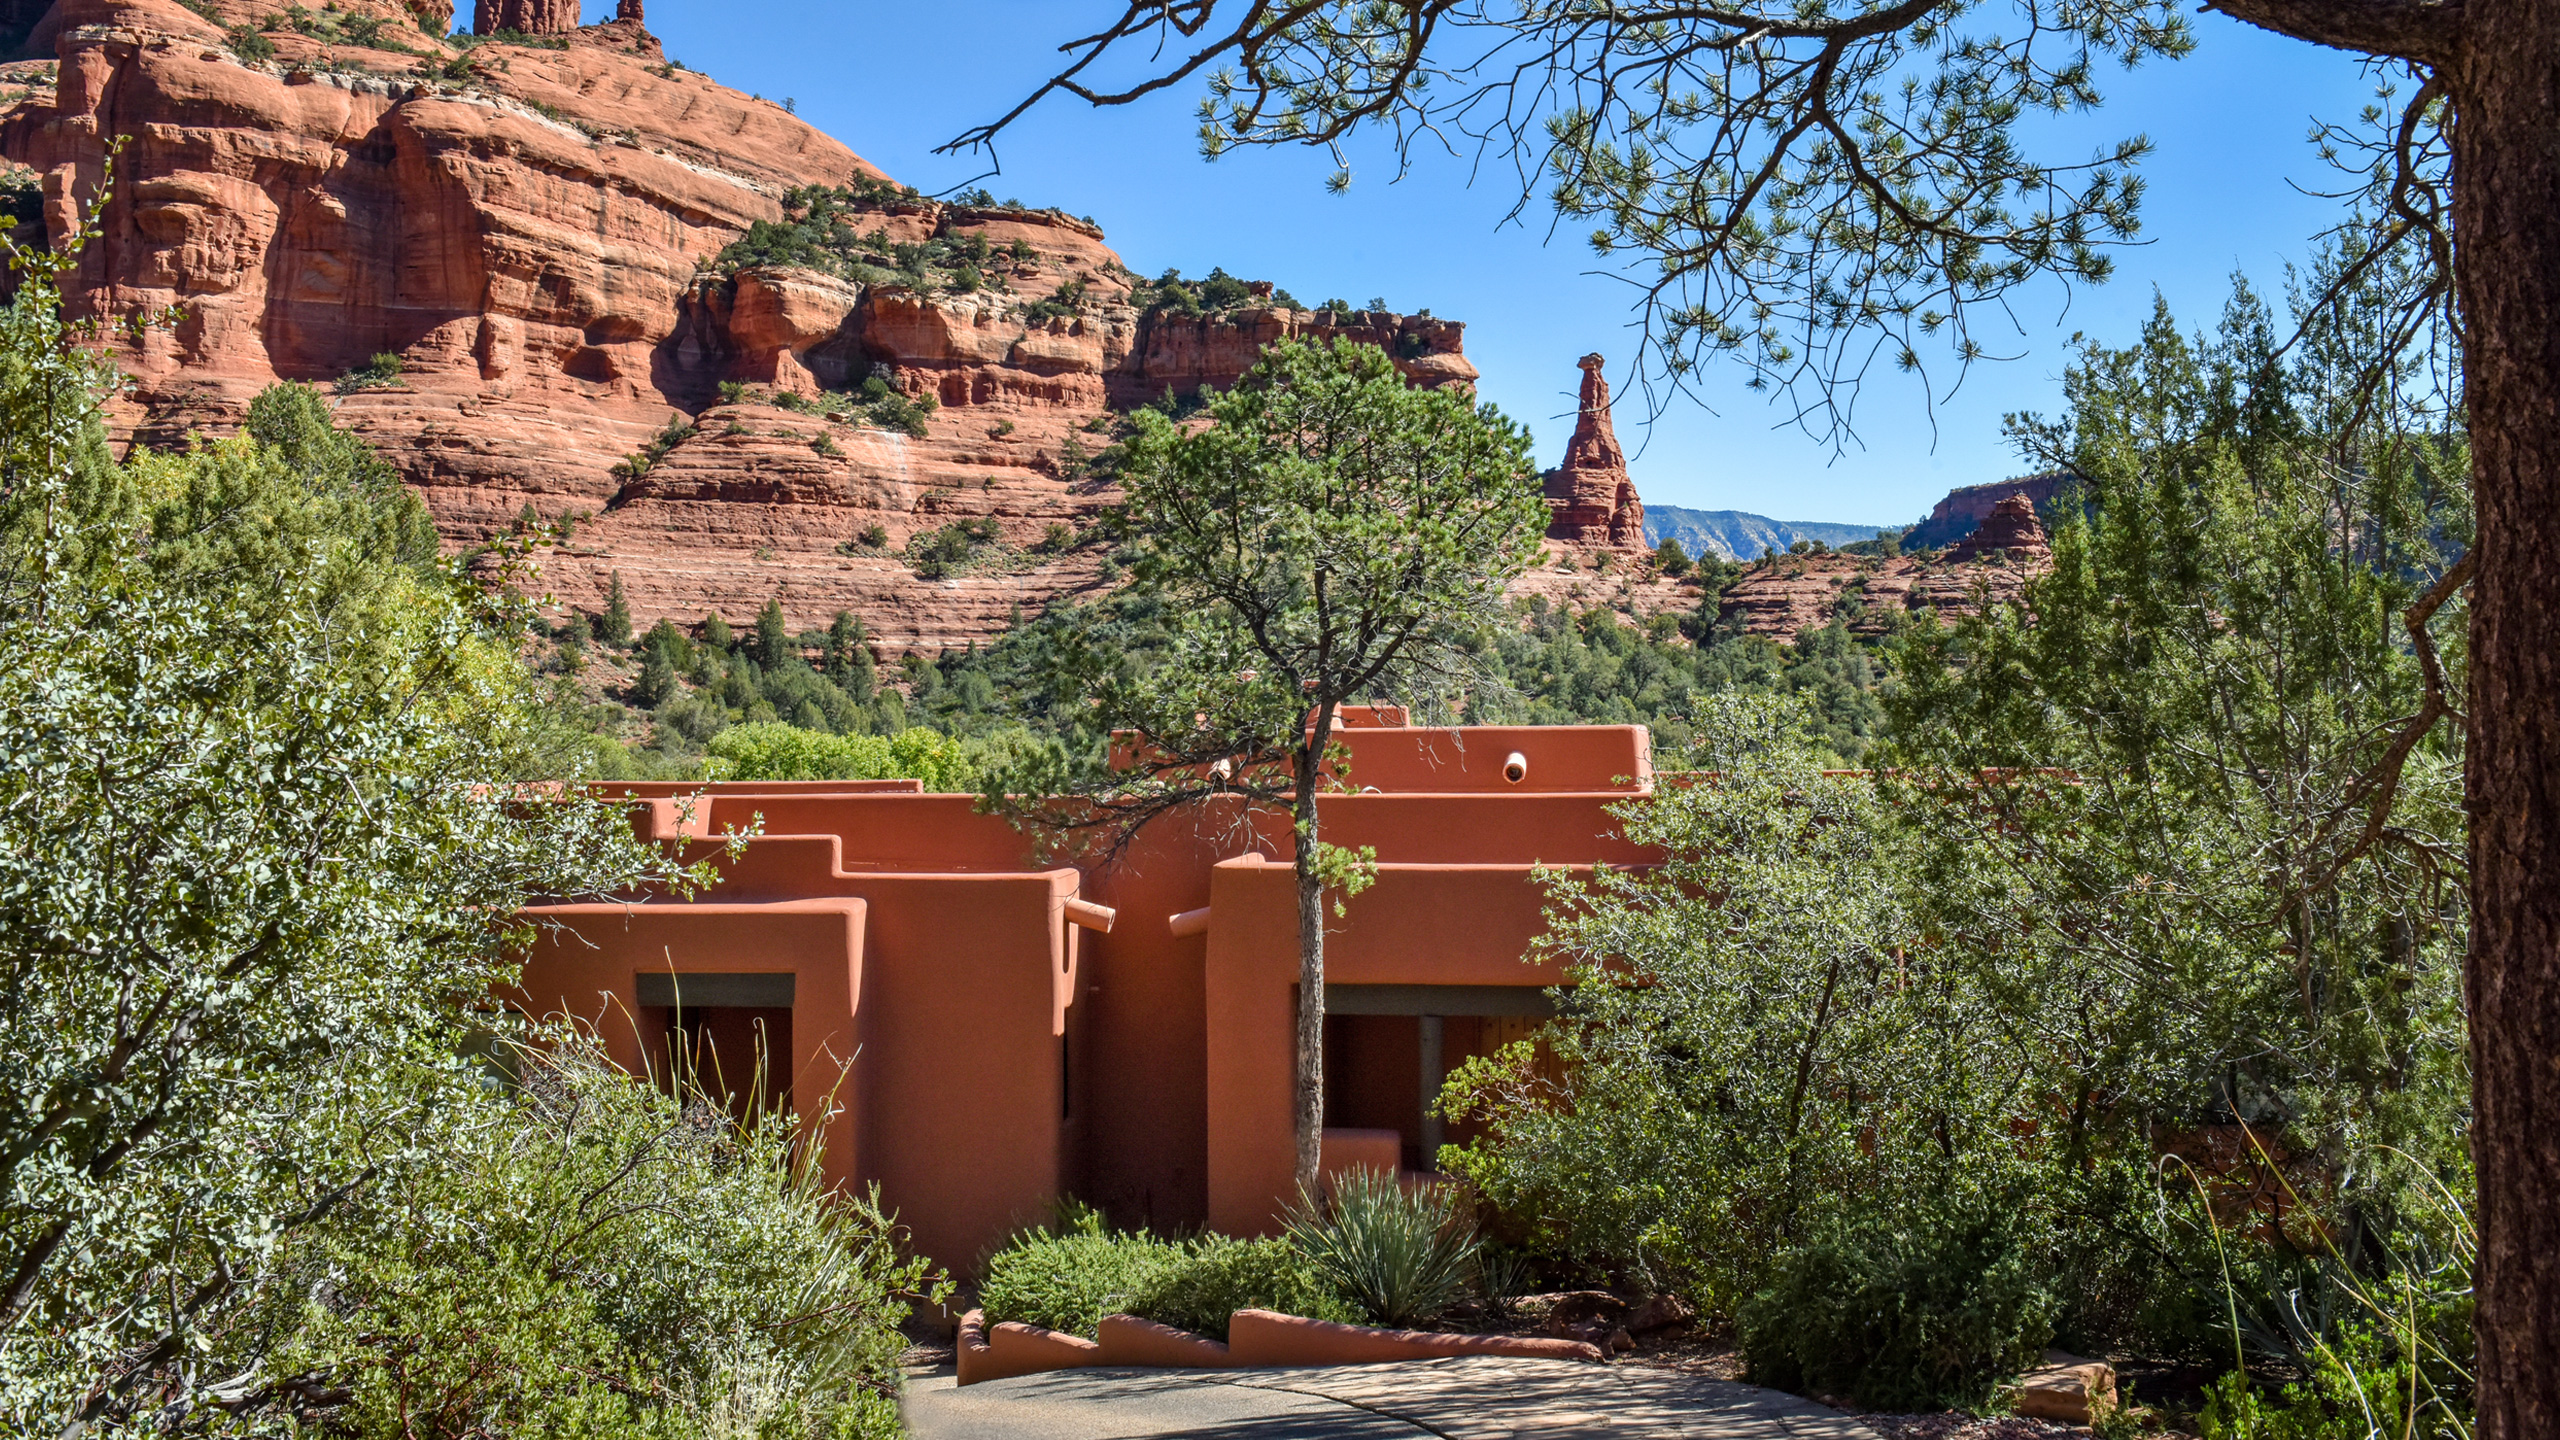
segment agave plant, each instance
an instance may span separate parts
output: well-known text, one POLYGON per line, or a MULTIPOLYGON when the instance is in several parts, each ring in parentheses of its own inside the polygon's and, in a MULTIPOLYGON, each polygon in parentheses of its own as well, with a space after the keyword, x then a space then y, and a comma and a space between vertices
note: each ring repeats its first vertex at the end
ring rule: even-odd
POLYGON ((1446 1187, 1432 1186, 1406 1190, 1393 1175, 1375 1171, 1361 1171, 1336 1179, 1327 1202, 1303 1195, 1284 1218, 1288 1237, 1315 1270, 1380 1324, 1413 1327, 1430 1323, 1461 1298, 1475 1274, 1478 1243, 1473 1222, 1446 1187))

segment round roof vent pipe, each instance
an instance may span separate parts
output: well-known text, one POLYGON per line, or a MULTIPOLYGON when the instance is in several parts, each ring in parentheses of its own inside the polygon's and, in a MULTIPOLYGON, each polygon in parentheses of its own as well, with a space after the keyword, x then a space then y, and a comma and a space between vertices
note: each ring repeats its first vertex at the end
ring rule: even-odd
POLYGON ((1503 776, 1506 781, 1513 784, 1521 783, 1525 778, 1528 771, 1528 763, 1526 758, 1521 752, 1515 751, 1507 755, 1503 765, 1503 776))

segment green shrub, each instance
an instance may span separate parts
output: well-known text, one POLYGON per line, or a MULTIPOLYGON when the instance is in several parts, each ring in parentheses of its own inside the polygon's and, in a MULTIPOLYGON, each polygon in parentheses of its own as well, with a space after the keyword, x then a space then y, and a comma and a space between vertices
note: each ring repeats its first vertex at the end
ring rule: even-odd
POLYGON ((1362 1319, 1361 1313, 1328 1283, 1290 1241, 1274 1238, 1246 1240, 1212 1234, 1184 1243, 1166 1263, 1152 1269, 1127 1295, 1125 1309, 1131 1314, 1224 1341, 1234 1310, 1262 1308, 1313 1318, 1347 1322, 1362 1319))
POLYGON ((2461 1367, 2469 1361, 2468 1332, 2460 1333, 2452 1353, 2427 1345, 2429 1364, 2412 1359, 2411 1342, 2422 1338, 2409 1319, 2394 1314, 2382 1322, 2364 1321, 2342 1327, 2338 1335, 2315 1346, 2308 1357, 2306 1377, 2275 1392, 2253 1387, 2249 1374, 2234 1368, 2205 1389, 2206 1403, 2196 1426, 2207 1440, 2398 1440, 2409 1435, 2466 1436, 2473 1432, 2468 1386, 2449 1387, 2427 1370, 2461 1367))
POLYGON ((697 434, 698 426, 680 414, 672 417, 666 426, 640 451, 627 456, 612 467, 611 473, 618 479, 632 481, 645 477, 671 450, 697 434))
POLYGON ((405 362, 397 353, 382 352, 374 355, 366 365, 350 372, 336 383, 336 391, 342 395, 365 389, 382 387, 396 383, 405 369, 405 362))
POLYGON ((910 398, 877 375, 865 380, 858 395, 829 394, 824 407, 830 417, 863 426, 908 434, 914 438, 924 438, 929 432, 928 418, 939 409, 939 400, 931 394, 910 398))
POLYGON ((1461 1298, 1474 1274, 1478 1243, 1473 1224, 1450 1188, 1437 1186, 1407 1191, 1393 1175, 1363 1170, 1336 1180, 1328 1202, 1320 1206, 1305 1196, 1285 1217, 1288 1237, 1318 1276, 1381 1325, 1427 1326, 1461 1298))
POLYGON ((1103 1315, 1125 1312, 1224 1341, 1234 1310, 1262 1307, 1320 1319, 1355 1322, 1362 1313, 1324 1280, 1291 1241, 1273 1238, 1245 1240, 1211 1234, 1187 1241, 1172 1241, 1139 1232, 1110 1233, 1094 1211, 1074 1212, 1059 1225, 1019 1233, 986 1263, 979 1301, 989 1323, 1018 1321, 1092 1337, 1103 1315))
POLYGON ((418 1130, 424 1156, 396 1171, 324 1241, 291 1254, 273 1319, 294 1329, 274 1373, 306 1377, 348 1394, 326 1428, 349 1437, 545 1434, 690 1436, 745 1432, 776 1440, 895 1436, 903 1294, 931 1288, 924 1263, 900 1257, 900 1233, 872 1199, 832 1193, 794 1126, 734 1124, 720 1100, 694 1092, 676 1098, 615 1068, 591 1035, 554 1034, 541 1049, 505 1047, 496 1053, 514 1084, 446 1110, 418 1130))
POLYGON ((1019 1234, 987 1262, 979 1302, 989 1324, 1015 1320, 1092 1338, 1103 1315, 1127 1311, 1133 1299, 1181 1256, 1176 1246, 1143 1233, 1113 1234, 1103 1231, 1098 1218, 1089 1214, 1063 1234, 1042 1230, 1019 1234))
POLYGON ((711 739, 710 752, 718 773, 709 778, 788 780, 912 778, 921 780, 935 793, 960 793, 975 790, 979 764, 967 745, 926 728, 911 728, 893 737, 876 735, 837 735, 776 723, 757 723, 725 729, 711 739))
POLYGON ((1800 1393, 1845 1395, 1872 1409, 1903 1411, 1982 1404, 1999 1380, 2033 1366, 2052 1337, 2059 1303, 2047 1282, 2042 1229, 2017 1209, 1995 1198, 1957 1210, 1904 1217, 1862 1217, 1832 1226, 1820 1239, 1774 1257, 1766 1284, 1736 1307, 1737 1336, 1752 1381, 1800 1393))
POLYGON ((904 554, 919 578, 934 579, 990 568, 1002 568, 1018 563, 1019 555, 1004 544, 1001 531, 992 516, 955 521, 933 530, 919 532, 909 538, 904 554))

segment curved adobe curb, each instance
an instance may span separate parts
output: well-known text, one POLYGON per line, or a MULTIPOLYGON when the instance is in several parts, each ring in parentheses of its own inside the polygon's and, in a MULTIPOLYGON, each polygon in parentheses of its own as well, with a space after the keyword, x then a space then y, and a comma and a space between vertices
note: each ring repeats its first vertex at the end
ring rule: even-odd
POLYGON ((956 1350, 957 1385, 1065 1369, 1102 1365, 1166 1368, 1223 1368, 1365 1364, 1474 1355, 1601 1362, 1607 1358, 1597 1345, 1564 1339, 1402 1331, 1324 1321, 1248 1308, 1233 1313, 1226 1345, 1134 1316, 1110 1315, 1100 1320, 1098 1341, 1018 1322, 986 1326, 982 1310, 970 1310, 960 1322, 956 1350))
POLYGON ((1226 1368, 1234 1364, 1228 1344, 1135 1316, 1116 1314, 1103 1317, 1097 1329, 1102 1361, 1106 1365, 1181 1368, 1226 1368))
POLYGON ((1606 1357, 1597 1346, 1584 1342, 1553 1338, 1419 1332, 1329 1322, 1249 1308, 1234 1312, 1230 1326, 1230 1347, 1236 1366, 1314 1366, 1384 1362, 1464 1355, 1483 1355, 1602 1362, 1606 1357))
POLYGON ((963 1316, 957 1337, 956 1352, 957 1384, 967 1385, 983 1381, 1103 1363, 1101 1346, 1094 1340, 1019 1322, 1002 1322, 990 1328, 985 1325, 983 1311, 974 1309, 963 1316))

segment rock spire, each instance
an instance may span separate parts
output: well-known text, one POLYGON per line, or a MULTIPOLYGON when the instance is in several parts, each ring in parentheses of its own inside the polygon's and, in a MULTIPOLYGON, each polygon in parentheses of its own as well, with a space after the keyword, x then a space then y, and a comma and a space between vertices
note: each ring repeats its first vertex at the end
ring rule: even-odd
POLYGON ((1546 538, 1569 548, 1640 551, 1645 548, 1642 503, 1629 474, 1611 422, 1611 392, 1603 373, 1604 358, 1595 352, 1577 362, 1583 373, 1577 424, 1561 465, 1544 476, 1544 494, 1552 514, 1546 538))

